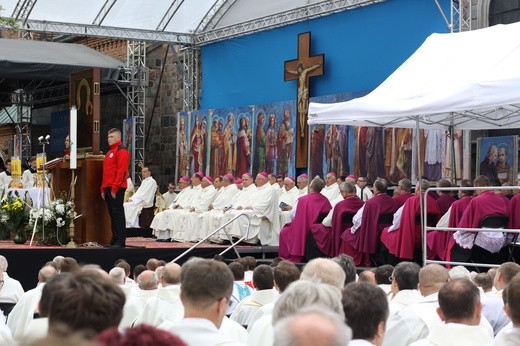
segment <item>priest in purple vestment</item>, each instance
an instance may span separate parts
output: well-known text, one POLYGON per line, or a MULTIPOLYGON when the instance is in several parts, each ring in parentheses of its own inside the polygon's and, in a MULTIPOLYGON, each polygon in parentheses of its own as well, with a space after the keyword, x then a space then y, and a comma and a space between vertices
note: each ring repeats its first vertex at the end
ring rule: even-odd
MULTIPOLYGON (((433 230, 427 233, 427 237, 428 259, 436 259, 445 260, 449 240, 454 232, 452 231, 447 231, 433 230)), ((474 190, 459 190, 459 196, 460 198, 453 203, 449 212, 448 227, 452 228, 456 228, 461 218, 464 211, 473 197, 474 190)), ((460 182, 460 187, 465 188, 473 187, 473 183, 470 179, 465 179, 460 182)))
MULTIPOLYGON (((447 261, 468 262, 471 260, 478 261, 482 260, 481 256, 485 256, 489 253, 496 253, 504 243, 503 234, 500 238, 501 232, 489 232, 489 234, 483 232, 475 233, 475 232, 459 230, 453 234, 451 238, 447 255, 447 261), (479 247, 477 250, 478 254, 472 251, 475 245, 479 247)), ((464 212, 457 226, 459 228, 479 228, 484 217, 491 215, 508 215, 508 208, 506 203, 501 195, 497 195, 494 190, 488 190, 478 189, 478 187, 491 187, 490 180, 485 176, 481 175, 474 180, 473 184, 476 189, 476 197, 472 198, 464 212)))
POLYGON ((357 195, 355 185, 346 182, 340 183, 340 192, 344 200, 337 203, 332 212, 331 218, 327 217, 322 223, 318 223, 311 226, 311 233, 315 240, 318 247, 323 254, 330 257, 336 257, 340 252, 340 245, 342 241, 340 237, 346 228, 350 228, 352 225, 352 216, 363 206, 364 202, 357 195), (345 223, 344 216, 349 214, 351 215, 349 223, 345 223))
POLYGON ((412 184, 410 180, 411 179, 405 178, 399 181, 393 198, 396 204, 396 207, 399 208, 404 205, 404 204, 408 198, 412 197, 415 195, 411 192, 412 184))
POLYGON ((383 226, 378 223, 380 216, 384 214, 393 214, 397 209, 394 200, 387 193, 387 182, 383 179, 377 179, 373 185, 373 191, 374 197, 368 200, 355 216, 353 222, 353 226, 345 230, 342 235, 342 239, 346 242, 342 246, 347 250, 347 254, 354 258, 354 261, 357 266, 370 266, 371 263, 370 254, 376 254, 380 235, 383 226))
MULTIPOLYGON (((429 180, 422 179, 417 183, 416 190, 416 195, 406 201, 403 207, 398 228, 392 231, 390 227, 385 228, 381 235, 381 241, 387 248, 390 254, 399 259, 403 259, 410 260, 414 259, 414 255, 420 251, 422 243, 422 226, 416 222, 416 217, 421 214, 420 203, 420 198, 424 198, 424 194, 420 191, 426 191, 430 186, 429 180)), ((439 217, 439 209, 434 199, 427 194, 427 200, 426 209, 427 213, 436 216, 437 220, 439 217)))
MULTIPOLYGON (((456 199, 452 196, 451 191, 437 191, 439 197, 436 201, 439 208, 440 214, 441 216, 445 214, 456 199)), ((438 180, 437 187, 442 188, 451 188, 452 184, 447 180, 443 179, 439 181, 438 180)))
POLYGON ((292 262, 299 263, 304 259, 306 238, 312 224, 317 223, 320 216, 324 216, 333 208, 327 198, 320 193, 325 186, 325 182, 317 176, 311 181, 309 188, 309 194, 299 198, 294 208, 294 217, 292 222, 286 224, 280 231, 279 248, 279 256, 292 262))

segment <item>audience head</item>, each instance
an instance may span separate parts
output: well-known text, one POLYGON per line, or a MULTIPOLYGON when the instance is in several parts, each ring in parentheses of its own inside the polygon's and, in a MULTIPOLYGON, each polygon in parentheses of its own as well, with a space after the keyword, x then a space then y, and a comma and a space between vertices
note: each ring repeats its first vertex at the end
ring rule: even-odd
POLYGON ((344 286, 347 284, 356 280, 356 267, 353 258, 350 256, 345 254, 341 254, 331 259, 333 261, 340 265, 340 266, 343 270, 345 274, 345 277, 344 286))
POLYGON ((159 260, 154 258, 151 258, 147 261, 146 266, 146 267, 148 270, 155 271, 156 268, 160 266, 160 264, 159 260))
POLYGON ((289 261, 281 260, 278 264, 273 270, 274 283, 277 290, 281 293, 285 291, 289 284, 298 280, 299 280, 301 274, 299 268, 293 263, 289 261))
POLYGON ((345 273, 339 264, 330 259, 322 258, 315 258, 307 263, 303 269, 301 275, 301 279, 304 280, 323 283, 331 285, 341 290, 344 286, 345 278, 346 277, 345 273))
POLYGON ((126 277, 129 277, 130 273, 130 268, 131 270, 130 264, 125 261, 121 261, 114 266, 118 267, 123 268, 126 277))
POLYGON ((134 327, 128 328, 121 332, 116 328, 110 328, 100 333, 95 339, 101 346, 132 346, 136 345, 145 346, 187 346, 187 344, 179 337, 169 332, 147 324, 141 324, 134 327))
POLYGON ((247 269, 245 270, 252 271, 256 268, 257 262, 256 258, 252 256, 244 256, 243 259, 247 266, 247 269))
POLYGON ((163 268, 162 275, 162 285, 165 286, 172 285, 176 285, 180 284, 181 280, 181 266, 176 263, 172 262, 168 262, 163 268))
POLYGON ((429 264, 420 269, 419 274, 419 285, 418 283, 419 290, 422 296, 427 296, 438 292, 443 285, 450 279, 448 270, 444 267, 438 264, 429 264))
POLYGON ((388 298, 382 289, 374 285, 367 283, 350 283, 344 289, 342 298, 343 310, 347 324, 352 328, 353 335, 353 339, 361 339, 366 340, 376 345, 380 345, 383 338, 387 319, 389 314, 388 298))
POLYGON ((418 194, 420 192, 425 192, 431 185, 429 181, 427 179, 423 178, 417 182, 416 189, 416 194, 418 194))
POLYGON ((439 303, 439 307, 437 311, 441 319, 446 323, 458 323, 470 325, 478 325, 480 322, 480 315, 482 307, 480 301, 480 293, 476 285, 466 278, 454 279, 449 281, 440 289, 438 297, 439 303))
POLYGON ((256 267, 253 272, 253 279, 252 277, 253 284, 256 290, 261 290, 272 289, 274 284, 273 272, 273 268, 267 265, 263 264, 256 267))
POLYGON ((232 273, 235 281, 242 281, 244 280, 244 276, 245 270, 244 266, 240 263, 236 261, 228 264, 228 266, 232 273))
POLYGON ((512 278, 520 272, 520 265, 516 263, 512 262, 505 262, 498 267, 496 275, 494 279, 494 285, 497 290, 502 290, 508 285, 512 278))
POLYGON ((289 346, 293 345, 306 346, 339 346, 344 345, 350 341, 352 336, 350 328, 343 322, 343 318, 340 314, 324 309, 319 306, 313 306, 301 310, 277 322, 274 326, 274 344, 278 346, 289 346))
POLYGON ((208 319, 219 328, 227 311, 233 289, 234 279, 231 270, 224 263, 217 261, 200 259, 186 262, 182 268, 181 289, 180 297, 185 309, 185 317, 196 317, 208 319))
POLYGON ((152 290, 157 289, 158 283, 158 277, 156 272, 149 270, 145 270, 139 275, 137 279, 138 287, 142 290, 152 290))
POLYGON ((54 276, 43 288, 40 306, 44 303, 43 313, 48 316, 49 326, 49 333, 62 324, 74 331, 84 330, 92 336, 109 327, 117 327, 122 317, 123 307, 125 303, 125 296, 121 289, 107 278, 96 271, 88 270, 82 270, 71 273, 64 273, 54 276), (42 298, 47 294, 47 302, 42 298))
POLYGON ((316 305, 322 306, 326 309, 342 314, 341 295, 340 291, 329 285, 310 281, 298 280, 288 286, 275 305, 273 312, 272 320, 273 324, 279 320, 292 314, 305 307, 316 305))
POLYGON ((113 267, 109 272, 109 277, 111 280, 113 282, 118 285, 123 285, 125 282, 125 273, 123 268, 119 267, 113 267))
POLYGON ((375 285, 377 285, 375 277, 374 271, 370 270, 363 270, 359 275, 357 283, 367 283, 375 285))
POLYGON ((504 289, 503 293, 504 305, 506 313, 510 318, 513 323, 513 326, 518 328, 520 325, 520 274, 516 274, 510 281, 508 286, 504 289))
POLYGON ((473 282, 484 291, 484 293, 492 291, 493 285, 493 278, 487 273, 479 273, 473 278, 473 282))
POLYGON ((71 257, 66 257, 62 259, 60 266, 60 272, 62 273, 69 272, 73 272, 78 271, 80 267, 75 259, 71 257))
POLYGON ((462 266, 455 266, 450 269, 449 272, 450 279, 465 278, 471 280, 471 274, 469 270, 466 267, 462 266))
POLYGON ((401 262, 395 266, 392 276, 392 290, 395 295, 398 291, 407 290, 412 290, 417 289, 419 280, 419 274, 420 268, 418 264, 413 262, 401 262))
POLYGON ((144 271, 146 270, 146 266, 140 264, 136 266, 135 265, 133 272, 133 276, 135 281, 137 281, 138 276, 144 271))
POLYGON ((351 183, 347 182, 342 182, 339 187, 340 191, 341 195, 342 193, 343 198, 347 198, 347 197, 356 195, 356 190, 355 186, 351 183))
MULTIPOLYGON (((489 178, 483 175, 480 175, 474 179, 473 184, 474 187, 487 187, 491 186, 491 184, 489 178)), ((481 192, 485 190, 476 190, 477 194, 481 193, 481 192)))
POLYGON ((387 264, 375 268, 375 273, 376 283, 379 285, 387 284, 391 284, 391 280, 390 279, 394 270, 394 266, 387 264))
POLYGON ((59 273, 58 272, 55 267, 49 265, 45 265, 39 270, 38 277, 38 282, 42 283, 46 282, 55 275, 59 273))
POLYGON ((7 272, 8 264, 8 262, 5 256, 1 255, 0 256, 0 270, 4 271, 2 272, 7 272))
POLYGON ((61 263, 64 258, 64 256, 58 255, 53 258, 53 262, 57 264, 58 266, 58 271, 60 271, 61 263))

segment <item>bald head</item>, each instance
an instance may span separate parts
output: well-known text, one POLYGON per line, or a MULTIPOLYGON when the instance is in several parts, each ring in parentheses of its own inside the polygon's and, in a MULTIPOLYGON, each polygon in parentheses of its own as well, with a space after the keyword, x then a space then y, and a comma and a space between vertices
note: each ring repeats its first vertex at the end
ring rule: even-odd
POLYGON ((140 289, 145 290, 152 290, 157 289, 158 281, 158 279, 157 275, 154 271, 148 270, 144 270, 138 277, 138 285, 140 289))
POLYGON ((52 277, 58 273, 58 271, 53 267, 49 265, 50 266, 45 266, 41 268, 38 274, 38 282, 42 283, 45 282, 52 277))
POLYGON ((419 289, 422 295, 425 296, 438 292, 443 285, 449 280, 449 271, 444 267, 438 264, 429 264, 419 270, 419 289))
POLYGON ((181 270, 181 266, 176 263, 170 262, 165 265, 162 274, 162 282, 163 286, 178 284, 180 284, 181 270))
POLYGON ((302 280, 325 283, 336 287, 342 289, 344 285, 346 275, 340 265, 330 259, 322 258, 316 258, 307 263, 302 272, 301 277, 302 280))

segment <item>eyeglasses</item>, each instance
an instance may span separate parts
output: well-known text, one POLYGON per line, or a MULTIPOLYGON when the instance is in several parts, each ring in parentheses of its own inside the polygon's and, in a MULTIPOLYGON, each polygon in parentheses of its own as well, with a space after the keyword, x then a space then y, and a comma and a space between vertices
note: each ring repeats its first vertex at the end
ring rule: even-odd
POLYGON ((221 297, 223 298, 218 299, 219 301, 223 299, 226 299, 226 302, 228 307, 231 306, 232 302, 230 298, 228 297, 221 297))

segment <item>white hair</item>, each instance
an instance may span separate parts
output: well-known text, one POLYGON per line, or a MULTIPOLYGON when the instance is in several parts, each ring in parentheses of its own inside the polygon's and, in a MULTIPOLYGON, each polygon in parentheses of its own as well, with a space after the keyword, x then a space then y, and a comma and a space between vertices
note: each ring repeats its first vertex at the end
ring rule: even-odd
POLYGON ((302 271, 301 278, 303 280, 325 283, 341 289, 344 287, 346 275, 344 271, 339 264, 330 259, 322 258, 315 258, 306 264, 302 271))
POLYGON ((272 320, 274 324, 278 320, 295 313, 302 308, 313 305, 320 305, 328 310, 333 311, 339 314, 343 314, 343 307, 341 301, 341 291, 335 287, 326 284, 303 280, 298 280, 289 285, 280 297, 275 306, 273 312, 272 320))
POLYGON ((119 285, 125 284, 124 283, 125 277, 126 277, 124 269, 120 267, 113 267, 109 272, 109 277, 112 281, 113 282, 119 285))
POLYGON ((466 267, 462 266, 455 266, 449 270, 449 276, 451 280, 461 278, 465 278, 469 280, 471 280, 471 274, 469 270, 466 267))
POLYGON ((5 273, 7 270, 8 266, 8 262, 6 258, 2 255, 0 255, 0 264, 1 268, 5 273))
POLYGON ((309 342, 314 342, 318 339, 326 342, 330 346, 340 346, 348 344, 352 337, 352 330, 344 321, 344 316, 338 313, 327 309, 319 305, 314 305, 302 309, 278 321, 274 325, 274 345, 281 346, 289 346, 300 345, 303 339, 310 338, 309 342), (331 328, 334 330, 332 333, 331 328))

